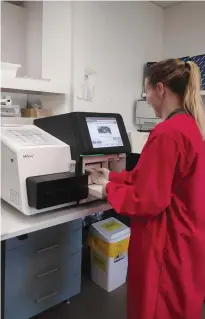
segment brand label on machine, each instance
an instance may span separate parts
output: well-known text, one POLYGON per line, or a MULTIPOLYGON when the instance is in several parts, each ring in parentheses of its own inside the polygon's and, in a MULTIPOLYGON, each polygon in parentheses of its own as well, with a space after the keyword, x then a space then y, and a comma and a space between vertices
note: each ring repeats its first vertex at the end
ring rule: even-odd
POLYGON ((23 158, 26 159, 33 158, 35 156, 32 154, 23 154, 23 158))

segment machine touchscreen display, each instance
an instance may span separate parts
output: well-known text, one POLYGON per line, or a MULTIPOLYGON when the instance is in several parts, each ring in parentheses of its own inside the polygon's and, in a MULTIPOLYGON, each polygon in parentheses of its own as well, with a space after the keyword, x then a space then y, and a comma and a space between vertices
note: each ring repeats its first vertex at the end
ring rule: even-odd
POLYGON ((115 147, 119 147, 123 146, 123 142, 122 139, 118 125, 117 120, 114 118, 90 117, 86 117, 86 120, 93 148, 104 148, 115 147))

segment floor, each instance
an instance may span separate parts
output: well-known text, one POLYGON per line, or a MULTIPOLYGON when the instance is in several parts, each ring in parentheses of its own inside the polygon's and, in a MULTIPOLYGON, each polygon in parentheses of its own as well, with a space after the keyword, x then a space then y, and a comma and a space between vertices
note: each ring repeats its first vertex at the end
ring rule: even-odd
MULTIPOLYGON (((83 276, 82 283, 82 289, 80 294, 72 298, 70 304, 64 303, 45 312, 32 319, 96 319, 100 319, 111 318, 112 313, 112 317, 120 319, 126 319, 126 285, 125 285, 114 291, 110 293, 108 293, 99 287, 95 284, 91 282, 90 277, 90 264, 89 247, 83 249, 83 263, 82 272, 83 276)), ((202 319, 205 319, 205 303, 204 306, 204 311, 202 319)), ((83 235, 86 237, 86 234, 83 235)))
POLYGON ((72 299, 70 304, 68 305, 64 303, 32 319, 35 319, 93 319, 103 319, 111 317, 111 313, 115 313, 114 317, 120 319, 126 319, 126 286, 123 286, 113 292, 108 293, 94 284, 89 280, 83 278, 82 289, 81 294, 73 298, 72 299))
MULTIPOLYGON (((83 281, 81 294, 77 296, 72 299, 70 304, 62 304, 32 319, 90 319, 101 319, 110 318, 112 313, 114 318, 122 319, 126 319, 126 286, 123 286, 113 292, 109 293, 105 292, 90 281, 91 280, 84 279, 83 281)), ((205 319, 205 305, 204 307, 204 311, 202 319, 205 319)))

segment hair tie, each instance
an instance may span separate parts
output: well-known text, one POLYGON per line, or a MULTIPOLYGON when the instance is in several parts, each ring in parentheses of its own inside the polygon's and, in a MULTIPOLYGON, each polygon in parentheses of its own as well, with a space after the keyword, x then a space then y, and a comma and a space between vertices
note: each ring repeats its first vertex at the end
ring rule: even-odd
POLYGON ((185 69, 191 70, 190 69, 190 64, 188 62, 184 62, 185 64, 185 69))

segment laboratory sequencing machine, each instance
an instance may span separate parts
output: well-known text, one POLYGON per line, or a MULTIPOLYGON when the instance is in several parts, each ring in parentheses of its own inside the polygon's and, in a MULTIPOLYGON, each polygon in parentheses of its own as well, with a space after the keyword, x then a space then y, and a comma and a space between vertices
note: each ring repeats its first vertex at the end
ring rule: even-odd
POLYGON ((65 114, 35 120, 34 125, 12 126, 3 126, 1 134, 2 152, 2 198, 23 213, 27 215, 32 215, 46 211, 73 205, 79 205, 86 202, 103 199, 102 185, 93 185, 88 173, 90 169, 103 167, 119 172, 126 168, 126 160, 127 156, 131 151, 131 147, 122 117, 118 114, 106 113, 95 113, 73 112, 65 114))

